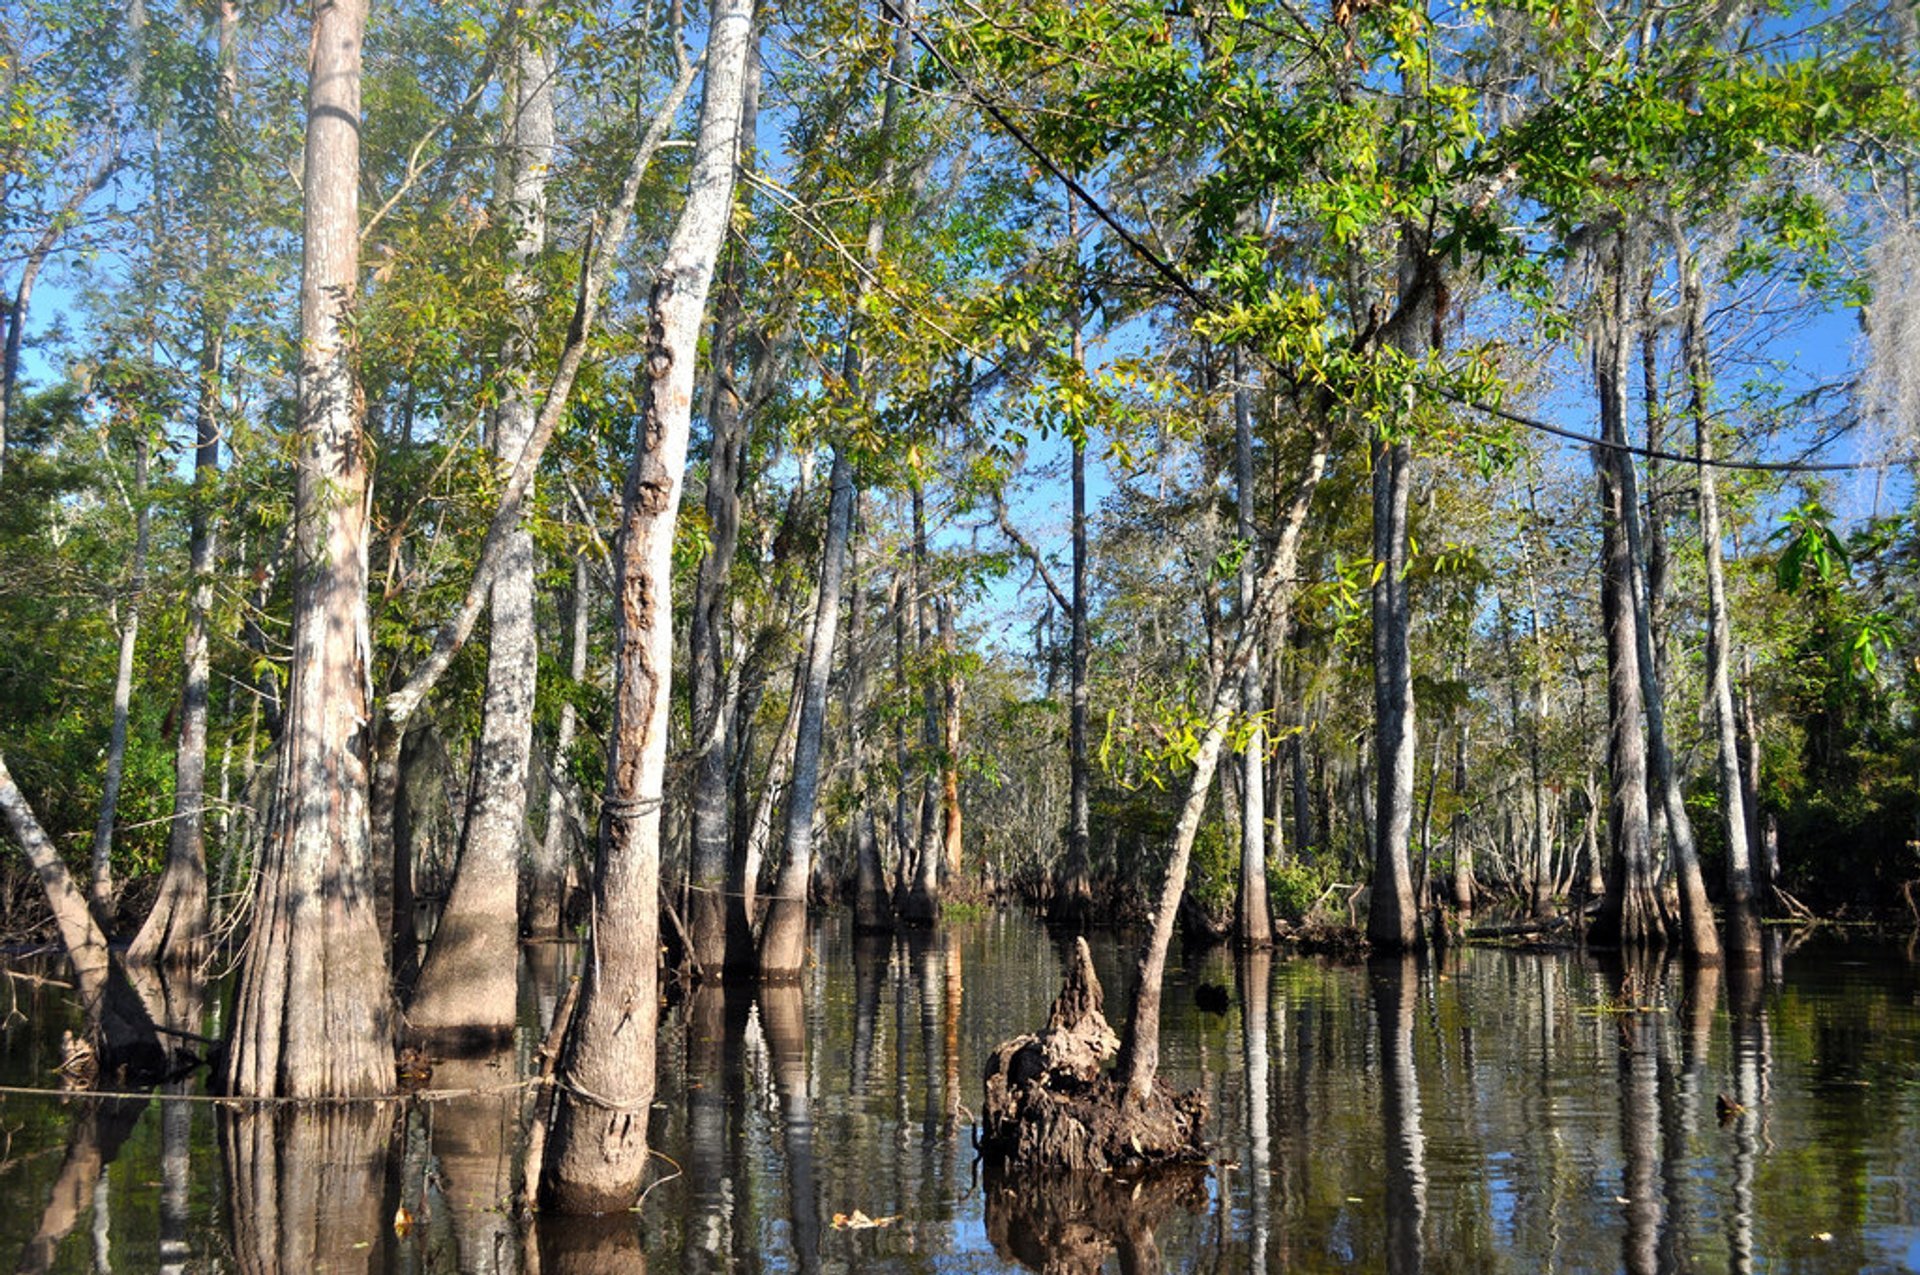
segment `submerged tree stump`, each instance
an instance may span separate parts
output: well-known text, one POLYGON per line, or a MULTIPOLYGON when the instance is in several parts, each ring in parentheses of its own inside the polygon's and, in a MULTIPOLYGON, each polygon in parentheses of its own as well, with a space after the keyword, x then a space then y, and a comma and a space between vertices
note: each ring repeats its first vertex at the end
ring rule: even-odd
POLYGON ((1103 1067, 1117 1053, 1120 1043, 1103 1015, 1103 994, 1085 939, 1077 937, 1067 973, 1044 1030, 1001 1042, 986 1064, 982 1152, 990 1159, 1014 1168, 1105 1172, 1203 1160, 1208 1152, 1203 1136, 1207 1112, 1206 1096, 1198 1090, 1178 1095, 1158 1079, 1145 1102, 1128 1102, 1126 1091, 1103 1067))

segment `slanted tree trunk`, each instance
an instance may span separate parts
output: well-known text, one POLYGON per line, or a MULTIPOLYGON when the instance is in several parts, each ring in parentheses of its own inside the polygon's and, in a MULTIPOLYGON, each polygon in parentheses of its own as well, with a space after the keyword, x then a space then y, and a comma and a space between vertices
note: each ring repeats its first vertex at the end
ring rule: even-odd
POLYGON ((785 826, 785 860, 773 894, 761 938, 760 973, 763 979, 777 981, 797 979, 804 963, 807 903, 812 871, 813 825, 818 796, 827 688, 838 623, 853 503, 852 465, 842 449, 836 447, 829 478, 829 506, 818 599, 807 649, 804 681, 795 687, 800 703, 785 826))
POLYGON ((115 895, 111 855, 119 795, 123 780, 135 654, 146 583, 146 569, 150 536, 150 508, 148 494, 150 445, 143 425, 136 424, 134 480, 130 498, 135 525, 135 539, 127 584, 117 607, 120 629, 112 714, 101 802, 92 842, 91 859, 90 903, 103 926, 112 927, 115 895))
MULTIPOLYGON (((490 589, 491 621, 483 715, 458 867, 406 1014, 408 1035, 466 1049, 488 1049, 512 1035, 516 1014, 520 850, 527 835, 527 788, 537 680, 534 547, 523 506, 505 532, 490 589)), ((515 59, 512 133, 502 156, 511 177, 507 214, 512 232, 505 289, 515 308, 514 323, 500 362, 505 393, 493 421, 494 459, 509 473, 533 436, 536 416, 532 377, 541 290, 530 273, 545 246, 547 185, 556 149, 552 58, 524 34, 515 59)))
POLYGON ((157 1064, 162 1052, 153 1021, 114 960, 106 937, 85 898, 0 757, 0 811, 40 881, 75 980, 91 1040, 109 1070, 122 1060, 143 1068, 157 1064))
POLYGON ((625 488, 616 572, 615 701, 599 854, 594 877, 595 925, 580 1000, 563 1045, 539 1194, 544 1207, 565 1213, 599 1213, 633 1206, 647 1164, 647 1122, 653 1096, 658 983, 659 872, 672 671, 672 549, 688 444, 699 327, 730 212, 752 23, 752 0, 714 0, 705 63, 705 84, 688 195, 654 284, 649 306, 648 384, 625 488))
POLYGON ((1139 960, 1131 1014, 1121 1049, 1117 1078, 1129 1102, 1138 1107, 1150 1101, 1157 1075, 1160 1009, 1165 963, 1181 901, 1193 842, 1199 828, 1227 730, 1238 707, 1240 677, 1262 632, 1292 591, 1301 538, 1313 494, 1325 469, 1331 433, 1329 420, 1317 418, 1310 452, 1285 508, 1272 556, 1256 581, 1253 605, 1223 666, 1190 775, 1156 907, 1151 934, 1139 960))
MULTIPOLYGON (((631 160, 615 205, 607 214, 604 231, 592 239, 565 342, 544 392, 528 438, 513 462, 481 544, 474 570, 457 611, 438 631, 432 650, 399 688, 385 697, 374 756, 371 804, 374 859, 380 865, 394 865, 393 822, 403 747, 410 722, 471 634, 490 598, 493 578, 522 519, 522 507, 546 447, 564 415, 597 319, 600 296, 626 241, 636 201, 652 159, 665 142, 697 70, 678 43, 679 31, 675 26, 675 49, 678 71, 631 160)), ((387 915, 396 931, 406 931, 406 919, 387 915)), ((392 900, 383 893, 379 906, 390 914, 392 900)))
MULTIPOLYGON (((718 979, 729 965, 740 966, 743 954, 729 954, 727 885, 733 839, 730 786, 734 742, 730 737, 723 638, 729 583, 738 540, 747 429, 744 396, 736 380, 735 365, 746 265, 746 251, 738 249, 729 254, 716 305, 709 347, 714 368, 706 413, 709 430, 708 469, 704 494, 708 546, 701 558, 694 587, 689 644, 689 695, 695 754, 688 912, 689 964, 699 979, 718 979)), ((757 61, 749 72, 740 125, 739 164, 750 165, 757 136, 757 61)))
POLYGON ((1687 256, 1683 234, 1674 234, 1682 257, 1682 355, 1689 383, 1689 409, 1694 425, 1698 509, 1707 588, 1708 612, 1706 647, 1709 707, 1716 743, 1716 769, 1721 791, 1721 820, 1727 855, 1727 953, 1739 962, 1758 962, 1762 941, 1755 900, 1746 789, 1741 771, 1738 723, 1732 694, 1730 622, 1722 550, 1720 516, 1708 404, 1713 385, 1704 331, 1705 293, 1698 266, 1687 256))
MULTIPOLYGON (((1273 930, 1268 897, 1265 758, 1266 740, 1264 729, 1257 724, 1250 730, 1241 759, 1241 849, 1236 926, 1238 942, 1245 947, 1263 948, 1272 944, 1273 930)), ((1255 503, 1251 396, 1244 383, 1244 362, 1236 349, 1232 362, 1234 385, 1232 403, 1235 426, 1237 537, 1240 543, 1239 610, 1244 618, 1252 611, 1256 576, 1254 507, 1255 503)), ((1263 680, 1259 650, 1261 642, 1256 640, 1244 670, 1240 701, 1245 709, 1256 711, 1261 707, 1263 680)))
POLYGON ((1635 516, 1629 478, 1621 471, 1633 462, 1625 449, 1625 368, 1627 355, 1621 273, 1617 262, 1607 285, 1613 292, 1593 345, 1603 442, 1594 452, 1602 530, 1602 610, 1607 648, 1609 748, 1608 824, 1610 845, 1603 903, 1589 936, 1596 944, 1634 948, 1665 943, 1666 923, 1654 884, 1648 799, 1646 742, 1642 729, 1643 708, 1635 582, 1627 520, 1635 516))
POLYGON ((387 952, 374 910, 368 801, 367 460, 350 327, 357 283, 360 77, 367 0, 332 0, 315 8, 309 62, 295 508, 295 568, 291 665, 274 803, 258 866, 254 923, 242 958, 225 1079, 238 1094, 317 1097, 382 1093, 393 1084, 387 952))

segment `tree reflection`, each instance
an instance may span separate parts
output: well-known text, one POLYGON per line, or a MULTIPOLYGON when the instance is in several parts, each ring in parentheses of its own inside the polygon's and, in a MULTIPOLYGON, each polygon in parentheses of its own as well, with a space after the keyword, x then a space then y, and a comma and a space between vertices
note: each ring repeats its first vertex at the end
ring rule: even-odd
POLYGON ((1770 1060, 1770 1041, 1763 1006, 1764 996, 1761 969, 1753 964, 1733 964, 1727 972, 1732 1041, 1732 1095, 1721 1108, 1724 1119, 1732 1126, 1732 1166, 1727 1224, 1731 1271, 1736 1275, 1746 1275, 1754 1269, 1755 1176, 1761 1148, 1766 1075, 1770 1060))
POLYGON ((1093 1275, 1117 1252, 1122 1272, 1159 1272, 1161 1264, 1155 1233, 1177 1212, 1202 1213, 1208 1202, 1205 1169, 1197 1167, 1164 1170, 1133 1182, 1107 1175, 1009 1171, 989 1165, 984 1174, 987 1235, 998 1255, 1049 1275, 1093 1275))
POLYGON ((124 1097, 81 1099, 70 1118, 66 1153, 42 1211, 36 1232, 22 1252, 15 1268, 24 1275, 36 1275, 53 1269, 59 1247, 93 1207, 107 1167, 112 1163, 150 1101, 145 1093, 124 1097))
POLYGON ((799 985, 764 984, 758 993, 776 1090, 781 1106, 785 1145, 791 1238, 801 1272, 819 1271, 821 1226, 814 1146, 814 1130, 808 1074, 805 1005, 799 985))
POLYGON ((392 1205, 385 1192, 385 1154, 396 1115, 392 1105, 375 1102, 341 1110, 273 1109, 222 1113, 221 1129, 228 1179, 226 1196, 237 1267, 245 1275, 309 1275, 313 1272, 381 1271, 387 1269, 386 1248, 392 1205))
POLYGON ((1419 977, 1413 956, 1371 957, 1368 970, 1382 1050, 1382 1107, 1387 1170, 1385 1189, 1388 1270, 1396 1275, 1412 1275, 1424 1268, 1424 1228, 1427 1206, 1426 1150, 1413 1048, 1413 1032, 1419 977))
POLYGON ((584 1216, 541 1216, 537 1225, 537 1248, 540 1275, 646 1275, 648 1264, 636 1215, 630 1212, 584 1216))
POLYGON ((436 1215, 444 1215, 452 1229, 460 1270, 467 1275, 509 1275, 517 1269, 517 1246, 510 1208, 513 1197, 513 1158, 523 1106, 523 1091, 515 1085, 515 1057, 510 1049, 481 1057, 442 1060, 435 1066, 434 1085, 455 1095, 424 1107, 438 1186, 436 1215))
POLYGON ((1243 1014, 1243 1065, 1246 1089, 1247 1146, 1245 1160, 1250 1201, 1251 1265, 1254 1270, 1265 1270, 1268 1231, 1271 1223, 1270 1141, 1269 1137, 1271 1058, 1268 1039, 1273 957, 1267 949, 1251 949, 1240 952, 1237 970, 1243 1014))
POLYGON ((1656 961, 1648 958, 1615 968, 1614 1009, 1617 1018, 1623 1172, 1622 1199, 1626 1225, 1623 1241, 1623 1266, 1634 1275, 1651 1275, 1659 1269, 1659 1244, 1663 1207, 1658 1189, 1660 1141, 1658 1083, 1659 1017, 1654 1003, 1659 993, 1656 961))

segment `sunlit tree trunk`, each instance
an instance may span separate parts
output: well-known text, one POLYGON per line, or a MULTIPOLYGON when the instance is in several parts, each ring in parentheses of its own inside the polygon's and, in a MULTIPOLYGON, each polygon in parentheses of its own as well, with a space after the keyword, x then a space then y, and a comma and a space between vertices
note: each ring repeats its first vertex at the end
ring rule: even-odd
POLYGON ((1741 771, 1738 723, 1732 693, 1730 620, 1723 559, 1720 515, 1708 403, 1712 383, 1704 330, 1704 289, 1697 265, 1683 257, 1682 355, 1690 385, 1689 404, 1695 435, 1697 501, 1707 589, 1706 674, 1710 714, 1716 745, 1716 769, 1721 791, 1721 825, 1727 853, 1727 952, 1738 961, 1758 961, 1761 950, 1761 936, 1755 899, 1746 788, 1741 771))
MULTIPOLYGON (((1593 344, 1603 443, 1595 451, 1602 533, 1602 611, 1607 649, 1608 689, 1608 828, 1611 842, 1603 904, 1589 935, 1595 943, 1631 948, 1665 943, 1664 916, 1654 887, 1647 776, 1635 582, 1627 520, 1634 516, 1630 481, 1621 471, 1632 464, 1625 447, 1625 379, 1627 351, 1622 300, 1612 295, 1593 344)), ((1623 285, 1617 264, 1607 285, 1616 295, 1623 285)))
MULTIPOLYGON (((1273 931, 1268 899, 1265 756, 1267 734, 1257 723, 1248 733, 1241 757, 1241 842, 1236 926, 1238 941, 1242 946, 1265 947, 1272 943, 1273 931)), ((1234 351, 1232 406, 1235 428, 1236 533, 1242 555, 1239 570, 1239 608, 1244 624, 1253 607, 1256 577, 1254 508, 1257 498, 1254 477, 1251 393, 1245 385, 1244 364, 1238 350, 1234 351)), ((1264 680, 1261 666, 1260 641, 1256 641, 1244 672, 1240 698, 1243 710, 1257 712, 1262 706, 1264 680)))
POLYGON ((115 894, 112 865, 112 849, 120 791, 123 782, 136 648, 144 597, 150 533, 149 472, 150 444, 143 424, 136 422, 135 459, 131 497, 135 537, 127 585, 116 609, 120 627, 111 723, 100 807, 92 842, 90 903, 104 926, 112 926, 115 894))
POLYGON ((386 949, 373 905, 368 798, 367 460, 350 327, 357 283, 360 75, 367 0, 329 0, 315 7, 309 61, 295 506, 295 559, 292 652, 275 796, 257 874, 254 923, 242 959, 227 1066, 227 1086, 238 1094, 314 1097, 385 1092, 393 1082, 386 949))
MULTIPOLYGON (((553 756, 553 776, 544 831, 530 863, 525 886, 524 930, 533 935, 552 935, 560 931, 570 875, 568 827, 577 813, 577 793, 569 766, 578 727, 578 711, 572 695, 561 703, 553 756)), ((587 565, 584 558, 575 559, 570 600, 569 679, 576 687, 584 681, 587 667, 589 626, 587 565)))
POLYGON ((1407 507, 1411 478, 1411 458, 1409 444, 1378 438, 1374 446, 1373 527, 1376 578, 1372 590, 1374 710, 1377 777, 1368 939, 1381 950, 1403 950, 1419 945, 1422 922, 1414 895, 1409 854, 1413 812, 1415 746, 1410 647, 1411 612, 1407 591, 1407 507))
MULTIPOLYGON (((535 552, 524 510, 507 531, 491 584, 487 680, 464 837, 456 874, 406 1015, 409 1034, 482 1046, 510 1036, 515 1022, 520 858, 527 831, 527 789, 538 666, 534 609, 535 552)), ((509 473, 532 437, 537 406, 532 381, 540 290, 530 273, 545 245, 547 188, 556 149, 552 58, 526 35, 516 56, 511 136, 503 156, 510 174, 507 294, 515 305, 514 329, 502 354, 503 400, 494 417, 493 453, 503 470, 509 473)))
MULTIPOLYGON (((1056 883, 1049 917, 1076 928, 1084 924, 1091 904, 1090 825, 1090 780, 1087 752, 1089 703, 1088 672, 1090 645, 1088 625, 1089 590, 1088 585, 1089 557, 1086 504, 1086 436, 1082 428, 1071 435, 1071 504, 1072 576, 1070 614, 1069 760, 1070 778, 1069 813, 1065 862, 1056 883)), ((1076 303, 1072 311, 1072 357, 1075 367, 1083 366, 1085 357, 1080 308, 1076 303)), ((1074 205, 1069 199, 1069 237, 1077 244, 1074 205)))
MULTIPOLYGON (((747 431, 744 394, 736 378, 736 349, 742 318, 747 251, 739 247, 728 256, 715 308, 709 345, 713 373, 706 414, 709 431, 707 479, 703 496, 708 542, 695 579, 689 641, 689 696, 695 755, 688 903, 689 961, 698 978, 719 978, 728 966, 741 964, 744 953, 729 953, 727 883, 733 836, 729 787, 734 748, 725 691, 724 629, 729 585, 738 538, 747 431)), ((742 107, 739 162, 744 169, 753 162, 758 120, 757 57, 753 50, 742 107)))
POLYGON ((689 437, 694 371, 705 301, 731 211, 741 107, 751 34, 752 0, 714 0, 705 65, 705 86, 687 199, 654 282, 649 308, 647 360, 650 375, 624 491, 616 572, 615 701, 598 859, 593 884, 595 925, 580 1000, 564 1043, 539 1195, 545 1207, 568 1214, 626 1209, 634 1203, 647 1163, 647 1122, 654 1092, 661 829, 669 725, 672 646, 672 550, 689 437))

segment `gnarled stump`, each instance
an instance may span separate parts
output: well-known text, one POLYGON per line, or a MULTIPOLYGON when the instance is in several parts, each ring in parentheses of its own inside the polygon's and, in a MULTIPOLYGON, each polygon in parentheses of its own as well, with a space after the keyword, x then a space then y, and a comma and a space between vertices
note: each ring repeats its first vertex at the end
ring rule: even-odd
POLYGON ((1077 937, 1064 984, 1043 1030, 1004 1041, 992 1053, 986 1067, 984 1121, 981 1149, 988 1158, 1019 1169, 1055 1169, 1099 1172, 1205 1159, 1207 1149, 1202 1134, 1207 1113, 1206 1095, 1197 1090, 1179 1096, 1158 1079, 1145 1103, 1128 1103, 1125 1088, 1102 1069, 1120 1045, 1103 1014, 1103 995, 1085 939, 1077 937))

